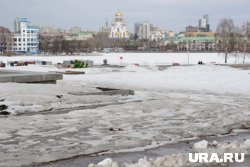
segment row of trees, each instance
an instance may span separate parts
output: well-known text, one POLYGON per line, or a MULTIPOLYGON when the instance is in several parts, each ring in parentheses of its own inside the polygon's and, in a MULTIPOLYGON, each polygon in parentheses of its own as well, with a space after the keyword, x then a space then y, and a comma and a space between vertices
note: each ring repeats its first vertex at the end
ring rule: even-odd
POLYGON ((217 28, 217 31, 219 35, 221 43, 220 44, 220 51, 222 51, 225 55, 225 63, 227 63, 228 56, 229 54, 233 54, 237 55, 237 53, 243 53, 243 63, 245 62, 246 54, 249 53, 250 53, 250 47, 249 49, 250 43, 250 22, 247 22, 240 26, 235 25, 232 19, 222 19, 219 24, 217 28))
POLYGON ((99 32, 95 34, 94 33, 93 37, 86 40, 69 40, 65 39, 63 35, 51 36, 44 34, 40 34, 40 50, 45 53, 52 54, 57 54, 64 53, 69 54, 85 52, 90 52, 96 50, 101 50, 104 48, 122 48, 127 51, 132 50, 136 50, 140 49, 145 50, 161 50, 163 51, 167 49, 167 47, 163 47, 163 42, 154 40, 153 41, 149 40, 142 40, 136 39, 132 36, 128 39, 110 39, 107 32, 99 32))
POLYGON ((122 39, 116 40, 108 38, 108 34, 103 32, 101 32, 94 35, 93 36, 93 37, 86 40, 68 40, 63 37, 63 35, 53 36, 49 36, 41 34, 40 37, 40 50, 43 52, 50 54, 54 54, 63 53, 70 54, 84 52, 90 52, 98 49, 109 48, 116 48, 114 47, 120 48, 118 47, 125 48, 129 48, 130 41, 128 40, 122 39))

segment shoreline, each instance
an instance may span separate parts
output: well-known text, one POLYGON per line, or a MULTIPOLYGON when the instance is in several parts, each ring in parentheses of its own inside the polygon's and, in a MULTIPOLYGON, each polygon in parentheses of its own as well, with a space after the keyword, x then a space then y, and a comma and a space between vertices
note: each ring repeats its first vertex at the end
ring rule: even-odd
MULTIPOLYGON (((54 161, 50 162, 46 162, 33 165, 30 166, 35 167, 80 167, 78 166, 87 167, 91 164, 96 164, 105 159, 110 158, 116 161, 120 164, 126 163, 131 164, 137 162, 140 158, 144 158, 144 157, 156 159, 156 158, 168 155, 182 153, 187 153, 192 151, 193 144, 202 140, 207 140, 211 144, 215 139, 219 143, 223 143, 236 141, 242 143, 250 138, 250 131, 246 132, 240 132, 236 134, 233 134, 221 136, 203 137, 198 139, 181 141, 180 142, 167 144, 155 148, 149 149, 143 151, 127 152, 119 152, 100 153, 88 155, 81 155, 64 159, 54 161)), ((246 167, 250 162, 250 157, 248 156, 243 163, 234 164, 234 167, 246 167)))

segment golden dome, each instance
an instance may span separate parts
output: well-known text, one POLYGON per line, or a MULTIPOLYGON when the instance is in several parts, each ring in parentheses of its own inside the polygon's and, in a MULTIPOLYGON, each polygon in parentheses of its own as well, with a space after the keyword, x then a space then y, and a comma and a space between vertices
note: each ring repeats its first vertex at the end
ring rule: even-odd
POLYGON ((120 35, 121 33, 120 32, 116 32, 115 35, 120 35))
POLYGON ((120 12, 116 12, 116 16, 122 16, 122 13, 120 12))

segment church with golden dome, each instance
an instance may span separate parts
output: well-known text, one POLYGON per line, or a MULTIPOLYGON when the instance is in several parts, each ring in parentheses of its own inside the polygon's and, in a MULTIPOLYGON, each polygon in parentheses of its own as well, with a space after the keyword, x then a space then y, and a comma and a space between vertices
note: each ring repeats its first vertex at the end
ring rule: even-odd
POLYGON ((126 24, 123 19, 123 15, 122 12, 116 12, 115 17, 115 19, 112 24, 110 30, 109 38, 118 39, 125 39, 129 38, 129 34, 127 30, 126 24))

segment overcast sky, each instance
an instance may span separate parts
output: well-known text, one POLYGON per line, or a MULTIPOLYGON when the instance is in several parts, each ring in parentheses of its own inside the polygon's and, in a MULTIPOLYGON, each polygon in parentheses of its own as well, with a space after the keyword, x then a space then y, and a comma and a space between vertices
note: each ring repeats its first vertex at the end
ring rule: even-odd
POLYGON ((98 30, 101 26, 105 24, 106 19, 110 22, 113 20, 115 12, 119 10, 123 12, 123 14, 130 31, 133 31, 133 27, 135 22, 149 21, 154 24, 154 25, 167 30, 173 30, 177 32, 185 29, 186 25, 198 25, 198 19, 202 17, 205 14, 209 14, 210 24, 213 30, 215 29, 220 19, 225 18, 233 18, 236 24, 241 24, 246 21, 250 21, 250 0, 0 0, 0 25, 5 26, 10 28, 13 24, 13 20, 17 17, 25 17, 30 19, 35 24, 44 25, 48 25, 65 28, 76 26, 80 26, 85 30, 98 30))

